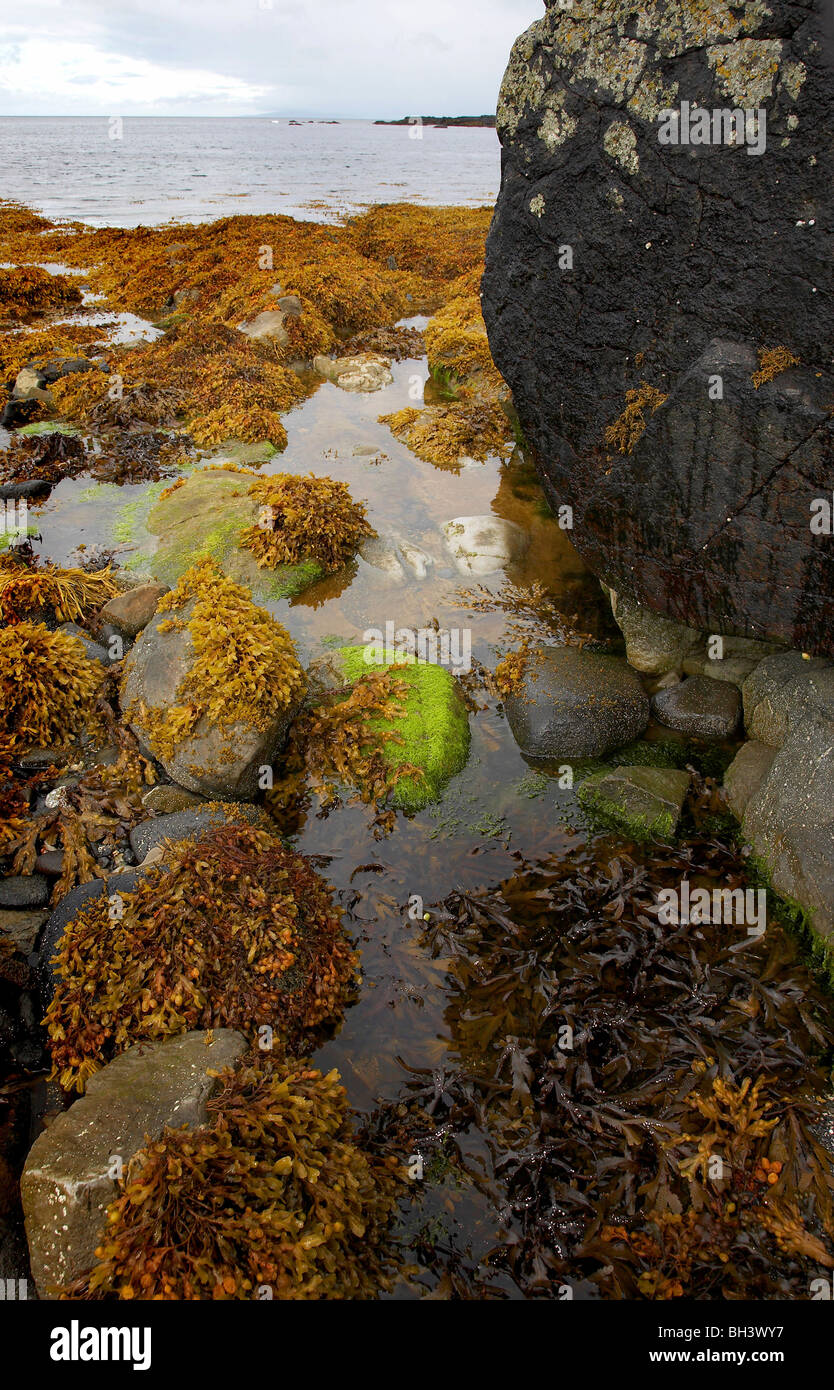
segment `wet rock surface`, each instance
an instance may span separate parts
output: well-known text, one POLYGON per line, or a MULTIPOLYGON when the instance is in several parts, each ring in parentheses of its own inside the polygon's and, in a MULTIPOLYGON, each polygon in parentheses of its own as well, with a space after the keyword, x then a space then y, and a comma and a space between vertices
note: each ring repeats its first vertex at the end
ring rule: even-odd
POLYGON ((126 637, 135 638, 153 617, 160 599, 170 590, 166 584, 143 584, 116 596, 105 604, 100 615, 103 621, 110 624, 126 637))
POLYGON ((160 1043, 140 1044, 126 1051, 89 1079, 86 1093, 37 1138, 28 1156, 20 1182, 33 1279, 42 1298, 92 1266, 106 1208, 117 1194, 117 1173, 144 1144, 146 1135, 157 1136, 164 1127, 199 1126, 207 1120, 206 1103, 218 1084, 207 1072, 230 1065, 244 1053, 246 1041, 234 1030, 216 1029, 210 1034, 194 1031, 160 1043))
POLYGON ((690 628, 775 639, 820 655, 834 652, 834 579, 825 538, 810 532, 810 502, 830 495, 833 435, 830 340, 819 332, 819 305, 831 301, 834 272, 830 231, 833 107, 826 9, 820 0, 799 8, 783 0, 764 5, 650 6, 638 15, 626 0, 575 0, 570 7, 548 0, 547 13, 516 42, 499 99, 498 128, 503 147, 502 188, 488 243, 483 302, 492 355, 511 388, 525 434, 536 449, 550 504, 572 504, 576 547, 605 582, 690 628), (707 92, 715 108, 766 110, 766 147, 752 154, 750 142, 660 143, 661 113, 684 102, 703 104, 707 92), (777 347, 788 370, 758 371, 777 347))
MULTIPOLYGON (((204 715, 188 737, 181 740, 163 763, 169 776, 187 790, 203 796, 229 800, 254 798, 258 789, 259 769, 270 765, 286 741, 292 712, 279 715, 264 729, 241 720, 219 724, 204 715)), ((177 693, 195 661, 194 643, 187 627, 180 630, 164 630, 173 617, 187 623, 197 603, 192 598, 180 609, 171 609, 150 623, 144 630, 127 658, 121 704, 124 711, 143 707, 162 715, 177 703, 177 693)), ((134 730, 144 747, 143 730, 137 725, 134 730)))
POLYGON ((527 545, 527 538, 523 530, 514 523, 494 515, 457 517, 445 524, 443 529, 447 545, 460 573, 467 576, 485 576, 506 567, 523 554, 527 545))
POLYGON ((225 805, 207 805, 155 816, 141 823, 130 832, 131 847, 140 864, 157 847, 167 840, 174 841, 194 839, 214 825, 243 821, 268 828, 270 823, 267 814, 260 809, 244 803, 225 805))
POLYGON ((743 745, 725 774, 724 787, 731 809, 740 822, 750 801, 758 791, 769 774, 775 756, 774 750, 754 740, 750 740, 743 745))
POLYGON ((656 693, 652 701, 652 709, 659 721, 671 729, 698 737, 709 738, 729 738, 737 729, 742 713, 742 695, 732 682, 714 680, 707 676, 691 676, 671 688, 656 693))
POLYGON ((572 647, 543 647, 541 660, 528 664, 521 693, 507 697, 503 705, 516 742, 526 756, 543 759, 602 756, 640 737, 649 722, 649 701, 638 678, 625 661, 615 657, 581 651, 572 647))
POLYGON ((580 786, 578 795, 580 803, 592 816, 612 825, 634 839, 670 839, 677 829, 690 781, 690 774, 681 770, 643 766, 624 766, 590 775, 580 786))

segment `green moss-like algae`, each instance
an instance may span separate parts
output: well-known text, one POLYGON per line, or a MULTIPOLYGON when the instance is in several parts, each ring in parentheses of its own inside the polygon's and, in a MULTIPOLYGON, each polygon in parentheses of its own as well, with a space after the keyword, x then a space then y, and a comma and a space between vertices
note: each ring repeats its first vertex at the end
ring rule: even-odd
POLYGON ((385 760, 394 768, 409 762, 423 770, 423 778, 404 777, 397 782, 391 797, 392 804, 403 811, 415 812, 438 800, 446 783, 464 768, 469 755, 470 733, 467 711, 452 676, 445 668, 406 656, 395 662, 366 662, 366 648, 348 646, 340 649, 338 654, 347 680, 352 684, 368 673, 402 665, 396 676, 408 686, 405 717, 387 721, 382 719, 370 720, 371 727, 381 732, 392 730, 402 742, 387 742, 383 746, 385 760))
POLYGON ((577 790, 577 798, 593 824, 614 827, 636 841, 655 839, 670 841, 674 835, 679 817, 675 814, 673 797, 676 787, 685 793, 688 775, 673 769, 642 765, 608 769, 589 775, 577 790), (606 789, 606 782, 610 787, 611 794, 606 789))

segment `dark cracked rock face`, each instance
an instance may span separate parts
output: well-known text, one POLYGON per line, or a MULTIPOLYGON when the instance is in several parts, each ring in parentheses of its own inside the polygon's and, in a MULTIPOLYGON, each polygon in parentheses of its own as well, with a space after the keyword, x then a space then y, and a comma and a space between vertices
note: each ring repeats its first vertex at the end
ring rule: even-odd
POLYGON ((503 147, 502 189, 488 243, 483 299, 492 354, 511 388, 526 436, 536 451, 549 501, 574 507, 574 544, 606 583, 691 628, 778 640, 820 654, 834 654, 834 539, 810 528, 816 498, 832 503, 834 464, 832 345, 834 258, 834 8, 825 0, 697 0, 631 3, 627 0, 548 0, 547 12, 514 46, 499 102, 498 127, 503 147), (741 123, 724 112, 762 112, 741 123))

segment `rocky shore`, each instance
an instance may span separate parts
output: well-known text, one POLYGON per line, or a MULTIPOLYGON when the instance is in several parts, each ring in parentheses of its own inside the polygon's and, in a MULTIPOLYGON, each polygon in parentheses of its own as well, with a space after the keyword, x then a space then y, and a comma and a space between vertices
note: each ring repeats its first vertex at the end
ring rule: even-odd
MULTIPOLYGON (((680 80, 691 28, 631 38, 615 2, 556 7, 516 45, 499 107, 505 183, 488 242, 489 211, 383 206, 334 227, 270 217, 136 231, 53 224, 21 206, 0 207, 0 358, 6 390, 0 475, 9 525, 0 557, 0 1064, 0 1272, 43 1298, 196 1299, 430 1297, 711 1297, 801 1297, 815 1271, 834 1267, 833 1168, 820 1137, 830 1096, 834 913, 834 665, 825 623, 828 582, 791 490, 828 485, 823 363, 803 311, 776 324, 774 304, 754 293, 755 330, 708 298, 671 309, 678 283, 622 258, 672 175, 645 145, 650 85, 680 80), (726 413, 702 430, 714 372, 724 376, 726 413), (635 139, 609 137, 595 115, 601 95, 635 139), (709 539, 726 507, 741 529, 728 549, 709 539), (586 274, 612 303, 591 313, 575 285, 586 274), (101 314, 136 316, 141 335, 125 343, 101 314), (563 280, 555 247, 575 244, 574 282, 563 280), (796 361, 749 356, 754 346, 780 343, 796 361), (615 236, 599 239, 600 187, 615 236)), ((801 27, 785 37, 770 87, 802 106, 796 63, 813 64, 801 27)), ((733 42, 772 44, 759 24, 733 42)))

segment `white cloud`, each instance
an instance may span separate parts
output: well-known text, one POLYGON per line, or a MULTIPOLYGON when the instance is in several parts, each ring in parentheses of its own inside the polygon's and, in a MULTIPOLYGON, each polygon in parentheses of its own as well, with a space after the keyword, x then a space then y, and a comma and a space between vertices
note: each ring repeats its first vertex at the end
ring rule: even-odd
POLYGON ((70 113, 76 108, 92 112, 105 109, 114 112, 144 108, 152 111, 208 101, 221 107, 238 108, 243 112, 257 108, 272 92, 272 88, 198 67, 162 66, 146 60, 98 50, 94 45, 42 37, 0 47, 0 89, 11 97, 30 96, 40 101, 47 96, 53 110, 70 113))
POLYGON ((242 115, 264 112, 301 115, 396 116, 411 114, 479 114, 493 109, 512 40, 543 12, 541 0, 344 0, 276 0, 264 7, 254 0, 39 0, 39 4, 5 28, 9 41, 0 47, 0 86, 5 114, 242 115))

